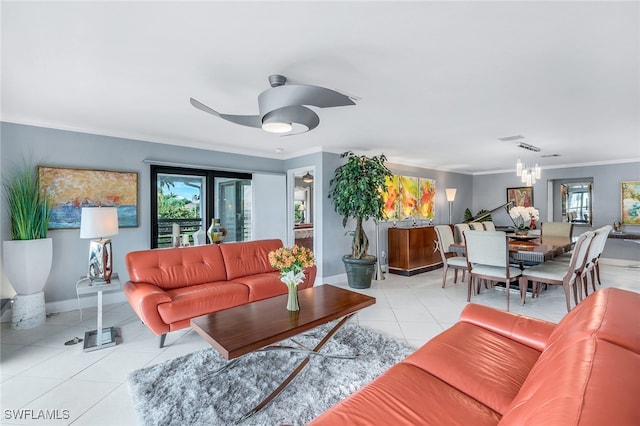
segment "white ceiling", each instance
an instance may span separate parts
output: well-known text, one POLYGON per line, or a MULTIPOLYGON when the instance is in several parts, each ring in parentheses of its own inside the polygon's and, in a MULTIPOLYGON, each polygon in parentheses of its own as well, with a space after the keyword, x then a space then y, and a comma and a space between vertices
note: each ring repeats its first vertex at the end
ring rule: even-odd
POLYGON ((640 2, 567 2, 266 2, 2 2, 1 120, 20 123, 284 159, 320 150, 339 152, 349 149, 368 154, 384 153, 394 163, 469 173, 514 169, 518 155, 526 162, 539 161, 543 168, 567 164, 617 162, 640 158, 640 2), (319 109, 320 127, 303 135, 284 137, 233 124, 195 109, 188 101, 191 96, 221 112, 232 114, 257 114, 257 95, 269 87, 267 77, 276 73, 285 75, 291 83, 319 85, 361 98, 355 106, 319 109), (523 134, 525 142, 542 148, 539 155, 516 147, 516 142, 501 142, 497 138, 523 134), (557 158, 539 158, 544 155, 559 154, 557 158))

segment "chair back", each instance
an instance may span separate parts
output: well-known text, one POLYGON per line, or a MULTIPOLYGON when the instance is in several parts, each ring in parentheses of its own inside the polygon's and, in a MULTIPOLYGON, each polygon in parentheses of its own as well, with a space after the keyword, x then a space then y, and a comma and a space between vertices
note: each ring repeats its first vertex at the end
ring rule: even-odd
POLYGON ((471 230, 483 231, 485 230, 483 224, 480 222, 470 222, 469 225, 471 230))
POLYGON ((596 232, 588 231, 580 235, 574 246, 573 251, 571 256, 567 273, 574 275, 569 279, 569 284, 573 283, 578 273, 582 271, 587 261, 587 255, 594 236, 596 232))
POLYGON ((488 231, 495 231, 496 229, 494 223, 491 221, 485 221, 487 222, 482 222, 483 225, 485 230, 488 231))
POLYGON ((606 225, 596 230, 592 241, 589 248, 589 251, 586 258, 586 262, 589 263, 594 262, 600 255, 604 249, 609 234, 612 229, 612 225, 606 225))
POLYGON ((446 262, 446 253, 448 253, 450 245, 454 243, 453 233, 449 225, 438 225, 434 227, 437 237, 437 242, 438 248, 441 254, 443 262, 446 262))
POLYGON ((455 234, 454 237, 456 242, 464 242, 464 231, 470 230, 470 226, 469 225, 464 223, 462 223, 454 225, 455 234))
POLYGON ((469 265, 478 264, 501 267, 508 267, 508 244, 505 231, 482 231, 470 230, 464 232, 466 254, 469 265))
POLYGON ((543 237, 547 236, 552 237, 561 237, 569 239, 572 237, 573 223, 565 222, 543 222, 541 225, 541 236, 543 237))

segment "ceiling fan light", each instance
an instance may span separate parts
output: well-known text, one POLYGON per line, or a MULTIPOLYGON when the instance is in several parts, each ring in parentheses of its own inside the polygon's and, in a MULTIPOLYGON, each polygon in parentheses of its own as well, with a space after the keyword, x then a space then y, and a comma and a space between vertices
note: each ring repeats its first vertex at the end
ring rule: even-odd
POLYGON ((274 121, 269 122, 263 122, 262 129, 268 132, 275 133, 285 133, 290 132, 293 128, 291 123, 274 121))

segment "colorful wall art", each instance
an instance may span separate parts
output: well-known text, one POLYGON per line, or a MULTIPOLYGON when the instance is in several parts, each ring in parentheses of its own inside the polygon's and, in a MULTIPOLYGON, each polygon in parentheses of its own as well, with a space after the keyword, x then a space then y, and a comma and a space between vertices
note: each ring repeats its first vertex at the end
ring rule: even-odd
POLYGON ((401 220, 413 218, 418 219, 435 219, 435 179, 401 176, 395 175, 387 179, 386 187, 382 194, 384 203, 383 214, 386 220, 401 220))
POLYGON ((622 224, 633 225, 640 225, 640 181, 621 182, 621 188, 622 210, 621 219, 622 224))
POLYGON ((38 170, 41 189, 49 195, 52 203, 52 219, 49 225, 49 229, 71 229, 80 227, 81 211, 83 207, 105 206, 118 207, 119 227, 138 227, 137 201, 138 187, 138 174, 134 172, 125 172, 94 170, 40 166, 38 170))

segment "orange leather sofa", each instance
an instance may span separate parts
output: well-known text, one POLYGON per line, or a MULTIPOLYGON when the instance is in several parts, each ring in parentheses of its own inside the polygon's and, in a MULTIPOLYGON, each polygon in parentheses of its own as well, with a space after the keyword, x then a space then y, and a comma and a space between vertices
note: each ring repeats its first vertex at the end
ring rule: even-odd
MULTIPOLYGON (((160 348, 164 345, 166 333, 188 327, 192 318, 262 299, 284 294, 289 290, 279 279, 279 271, 269 264, 268 253, 283 246, 280 240, 273 239, 200 246, 143 250, 128 253, 125 258, 130 280, 124 284, 123 290, 132 308, 151 331, 160 336, 160 348)), ((297 288, 302 289, 313 286, 316 274, 316 266, 305 269, 305 280, 297 288)))
POLYGON ((470 303, 463 311, 459 322, 431 340, 403 361, 388 370, 376 379, 314 420, 311 425, 562 425, 640 425, 640 294, 609 287, 593 293, 556 324, 470 303))

